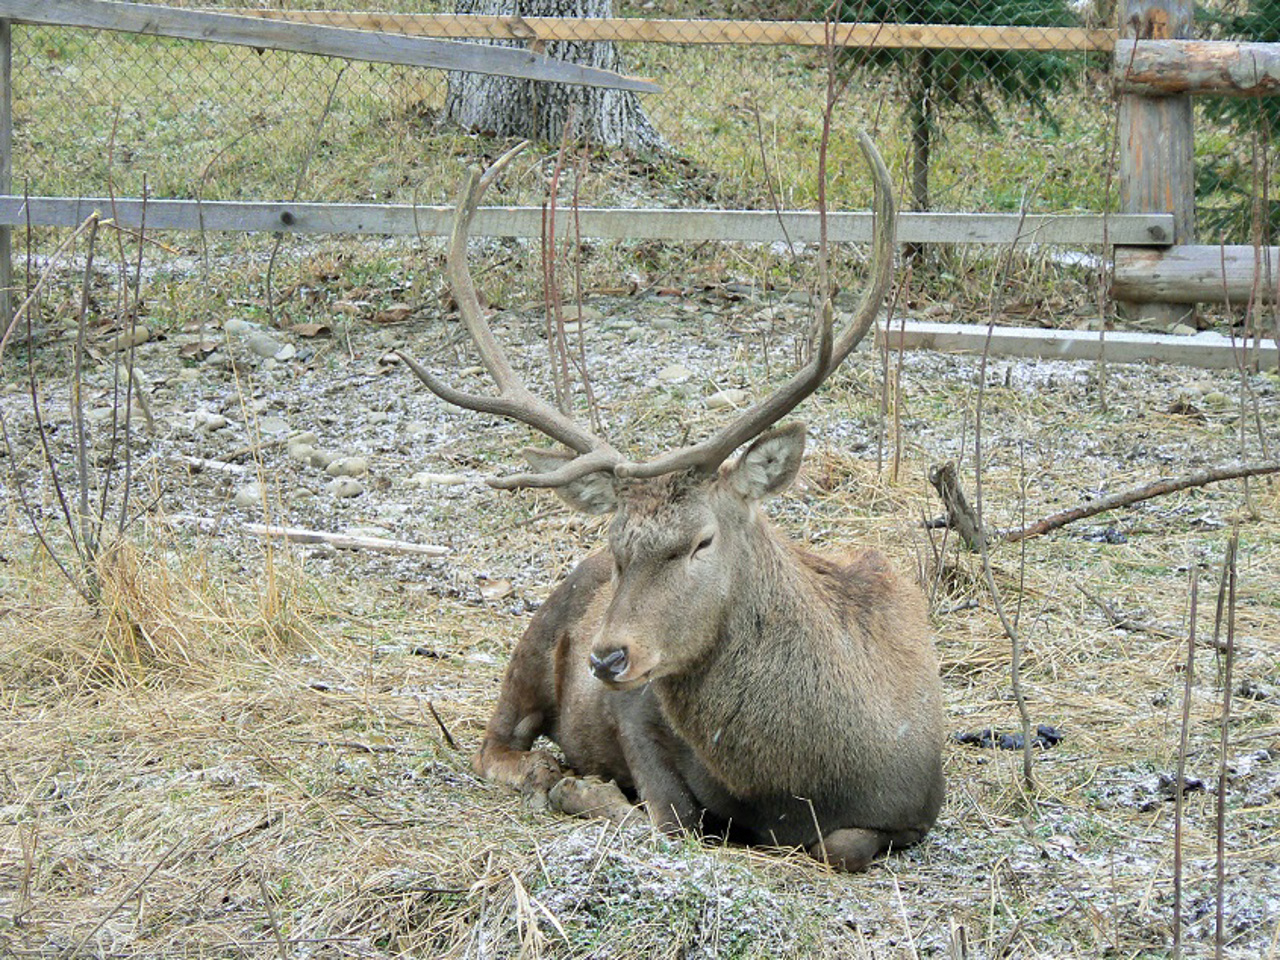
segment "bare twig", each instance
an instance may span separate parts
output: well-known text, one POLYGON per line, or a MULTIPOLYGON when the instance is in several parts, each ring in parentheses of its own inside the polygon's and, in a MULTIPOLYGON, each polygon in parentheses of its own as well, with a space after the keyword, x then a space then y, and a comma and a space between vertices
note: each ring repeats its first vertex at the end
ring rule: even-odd
MULTIPOLYGON (((1021 722, 1023 739, 1023 780, 1028 793, 1034 793, 1033 748, 1030 718, 1022 685, 1021 669, 1022 641, 1017 628, 1008 617, 993 575, 988 544, 985 536, 978 535, 978 541, 984 575, 999 620, 1010 642, 1010 679, 1021 722)), ((976 527, 979 532, 985 529, 982 519, 982 416, 986 377, 986 367, 989 353, 990 333, 994 328, 994 313, 989 328, 988 340, 980 361, 978 392, 974 418, 975 506, 976 527)))
POLYGON ((1180 960, 1182 953, 1183 806, 1186 781, 1185 776, 1189 736, 1191 703, 1194 674, 1196 632, 1198 612, 1198 568, 1193 562, 1191 569, 1190 608, 1186 663, 1184 669, 1184 686, 1175 792, 1174 851, 1173 953, 1175 960, 1180 960))
POLYGON ((1235 616, 1239 533, 1237 527, 1228 542, 1215 624, 1215 642, 1222 622, 1224 587, 1226 604, 1226 641, 1224 654, 1222 711, 1220 723, 1220 739, 1215 821, 1216 882, 1215 957, 1220 959, 1225 943, 1225 836, 1228 752, 1230 745, 1230 730, 1233 682, 1235 616))
POLYGON ((451 749, 456 750, 460 749, 458 744, 439 715, 432 701, 428 700, 427 705, 430 714, 438 726, 447 744, 451 749))
MULTIPOLYGON (((296 202, 301 193, 308 171, 309 166, 322 139, 320 135, 331 109, 338 86, 350 63, 346 62, 339 70, 331 86, 300 166, 290 202, 296 202)), ((276 233, 265 276, 265 300, 269 323, 274 327, 275 321, 273 295, 273 274, 279 251, 283 243, 284 233, 276 233)))

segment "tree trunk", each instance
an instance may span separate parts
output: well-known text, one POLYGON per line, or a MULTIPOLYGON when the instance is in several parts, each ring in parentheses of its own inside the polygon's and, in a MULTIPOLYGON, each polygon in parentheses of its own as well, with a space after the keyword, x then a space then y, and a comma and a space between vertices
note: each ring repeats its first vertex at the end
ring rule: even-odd
MULTIPOLYGON (((467 130, 505 137, 525 137, 558 144, 571 111, 574 117, 573 138, 638 153, 661 152, 668 145, 652 126, 634 93, 591 87, 541 83, 505 77, 455 72, 450 74, 444 117, 467 130)), ((457 14, 510 15, 560 17, 611 17, 611 0, 455 0, 457 14)), ((624 70, 613 43, 548 42, 543 51, 548 57, 620 72, 624 70)), ((503 46, 524 45, 519 41, 490 41, 503 46)))

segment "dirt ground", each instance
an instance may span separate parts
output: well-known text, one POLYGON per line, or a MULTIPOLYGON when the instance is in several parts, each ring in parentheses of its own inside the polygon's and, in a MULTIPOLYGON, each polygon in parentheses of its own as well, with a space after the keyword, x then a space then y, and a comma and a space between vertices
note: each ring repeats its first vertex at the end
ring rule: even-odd
MULTIPOLYGON (((130 449, 130 552, 104 575, 108 612, 87 610, 37 546, 22 499, 63 558, 59 507, 24 383, 6 371, 5 532, 0 612, 0 954, 14 956, 922 956, 1168 956, 1174 932, 1174 816, 1192 571, 1200 587, 1182 832, 1181 932, 1189 954, 1211 953, 1221 888, 1225 956, 1275 956, 1280 948, 1280 495, 1273 481, 1227 482, 1154 499, 992 551, 994 580, 1022 638, 1026 694, 1033 721, 1057 728, 1062 742, 1036 752, 1034 788, 1023 784, 1019 752, 948 744, 949 801, 927 841, 852 878, 784 852, 705 847, 521 809, 518 797, 475 778, 469 765, 512 644, 557 581, 602 540, 602 521, 573 516, 549 494, 496 492, 483 481, 516 468, 527 430, 441 405, 389 353, 399 347, 474 390, 485 385, 454 321, 433 304, 409 304, 402 313, 282 332, 231 316, 205 330, 172 330, 137 349, 142 395, 130 449), (448 548, 444 557, 264 541, 243 526, 261 522, 448 548), (1215 608, 1231 531, 1239 530, 1227 751, 1221 754, 1226 626, 1214 644, 1215 608), (121 649, 113 609, 133 624, 121 649)), ((976 556, 925 523, 943 512, 925 479, 932 465, 954 460, 972 498, 979 413, 984 518, 1001 530, 1122 489, 1238 460, 1274 459, 1280 439, 1280 383, 1274 374, 919 354, 883 356, 865 345, 799 414, 809 423, 810 449, 800 483, 771 506, 781 528, 823 550, 874 544, 920 578, 931 600, 952 733, 1016 730, 1007 640, 976 556)), ((806 305, 734 283, 646 296, 589 296, 583 324, 589 375, 611 440, 642 456, 706 431, 787 374, 809 315, 806 305)), ((64 336, 41 343, 40 414, 69 491, 75 464, 64 336)), ((515 306, 493 320, 529 382, 548 394, 541 309, 515 306)), ((116 366, 102 343, 84 392, 97 477, 107 462, 116 366)))

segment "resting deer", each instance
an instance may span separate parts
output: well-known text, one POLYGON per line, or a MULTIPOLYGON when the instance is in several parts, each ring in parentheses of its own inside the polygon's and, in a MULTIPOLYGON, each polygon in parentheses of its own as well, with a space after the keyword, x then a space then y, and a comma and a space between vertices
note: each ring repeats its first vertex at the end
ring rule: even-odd
POLYGON ((458 199, 448 267, 455 300, 499 392, 496 397, 461 393, 405 356, 405 360, 433 392, 452 404, 521 421, 566 447, 567 451, 526 450, 534 471, 491 481, 497 488, 551 487, 573 508, 591 514, 613 513, 607 547, 587 557, 542 605, 515 649, 474 767, 478 773, 572 813, 594 813, 622 821, 636 812, 628 797, 639 798, 654 826, 668 832, 695 830, 771 845, 797 846, 840 869, 861 870, 883 851, 916 843, 932 827, 943 799, 941 688, 922 597, 873 550, 836 558, 814 554, 783 536, 766 519, 759 504, 786 489, 802 464, 804 425, 774 426, 834 372, 868 330, 892 281, 894 210, 887 170, 865 134, 860 143, 876 179, 873 279, 851 320, 835 335, 828 301, 809 362, 791 380, 704 441, 645 462, 635 462, 523 387, 483 317, 466 262, 467 231, 481 194, 514 152, 495 163, 483 178, 473 169, 458 199), (540 735, 559 744, 569 770, 534 743, 540 735), (729 466, 721 465, 748 441, 747 449, 729 466))

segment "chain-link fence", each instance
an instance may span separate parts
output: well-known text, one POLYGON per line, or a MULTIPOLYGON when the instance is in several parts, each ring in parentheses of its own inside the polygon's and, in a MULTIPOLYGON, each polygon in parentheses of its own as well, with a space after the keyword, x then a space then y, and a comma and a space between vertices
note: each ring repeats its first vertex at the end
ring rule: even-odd
MULTIPOLYGON (((457 39, 499 38, 555 56, 582 56, 582 49, 610 47, 616 70, 657 80, 664 89, 613 117, 576 184, 575 200, 587 206, 768 208, 815 208, 824 104, 832 87, 841 91, 830 131, 828 203, 832 209, 866 209, 871 188, 852 131, 868 128, 890 162, 906 210, 1040 212, 1114 210, 1115 109, 1109 80, 1115 9, 1081 0, 1000 0, 979 4, 845 0, 835 6, 724 1, 709 6, 652 0, 610 9, 606 0, 526 0, 515 18, 510 0, 459 0, 445 8, 407 0, 383 0, 377 13, 355 13, 356 0, 330 0, 321 11, 306 2, 310 22, 457 39), (541 13, 617 13, 617 19, 555 22, 534 16, 541 13), (823 23, 832 13, 862 31, 846 37, 823 23)), ((521 129, 500 129, 502 109, 476 112, 475 102, 487 98, 529 123, 544 104, 480 82, 468 88, 455 73, 120 33, 21 25, 14 27, 14 191, 42 195, 140 195, 183 199, 449 203, 461 161, 497 150, 485 133, 520 137, 521 129)), ((1218 229, 1246 230, 1248 198, 1275 193, 1256 181, 1257 114, 1208 106, 1199 134, 1206 191, 1202 203, 1218 229), (1234 221, 1221 214, 1232 202, 1246 210, 1234 221)), ((1197 12, 1198 29, 1219 36, 1280 29, 1265 17, 1267 0, 1240 0, 1197 12)), ((512 182, 501 202, 538 204, 546 193, 542 178, 512 182)), ((270 14, 302 18, 302 0, 284 0, 270 14)))

